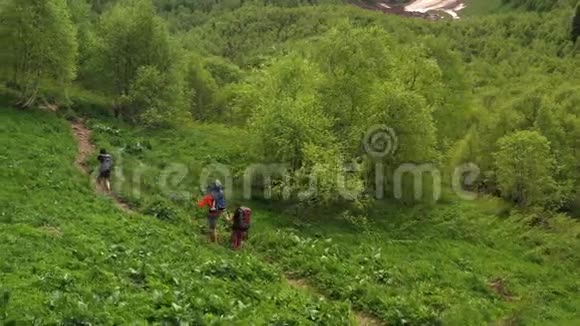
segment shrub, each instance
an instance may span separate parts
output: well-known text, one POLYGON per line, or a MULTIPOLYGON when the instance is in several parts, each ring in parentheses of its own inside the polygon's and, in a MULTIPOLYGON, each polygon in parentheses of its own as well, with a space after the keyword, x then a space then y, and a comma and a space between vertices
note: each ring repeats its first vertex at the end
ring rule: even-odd
POLYGON ((178 214, 177 210, 170 205, 167 201, 160 197, 156 197, 147 205, 143 213, 147 215, 153 216, 163 221, 176 222, 178 219, 178 214))
POLYGON ((555 160, 551 151, 549 142, 544 136, 535 131, 519 131, 501 138, 498 142, 499 150, 495 155, 496 167, 498 184, 503 196, 515 202, 522 207, 534 205, 544 205, 555 199, 553 194, 557 187, 553 177, 554 164, 555 160))

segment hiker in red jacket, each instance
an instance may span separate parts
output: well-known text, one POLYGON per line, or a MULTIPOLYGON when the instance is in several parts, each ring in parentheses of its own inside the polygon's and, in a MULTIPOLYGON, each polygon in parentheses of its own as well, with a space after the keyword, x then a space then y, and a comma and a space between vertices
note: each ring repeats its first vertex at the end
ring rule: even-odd
POLYGON ((198 207, 201 208, 209 206, 209 210, 207 215, 209 231, 209 241, 215 243, 218 241, 217 232, 217 221, 223 211, 216 208, 216 202, 211 195, 208 194, 201 199, 198 203, 198 207))
POLYGON ((224 188, 219 180, 216 180, 207 187, 207 191, 205 196, 198 203, 198 207, 202 208, 209 205, 208 219, 209 233, 209 238, 210 242, 218 242, 217 231, 217 221, 218 219, 226 209, 226 202, 224 188))

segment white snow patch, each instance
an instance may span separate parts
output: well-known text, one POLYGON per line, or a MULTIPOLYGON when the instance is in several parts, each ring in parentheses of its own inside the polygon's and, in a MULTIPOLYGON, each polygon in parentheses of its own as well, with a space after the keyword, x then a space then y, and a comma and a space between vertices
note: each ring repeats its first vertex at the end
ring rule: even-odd
POLYGON ((465 8, 467 6, 460 0, 417 0, 410 4, 405 7, 405 11, 414 12, 419 12, 424 13, 428 11, 440 10, 445 12, 451 16, 455 19, 459 19, 460 18, 457 12, 465 8))

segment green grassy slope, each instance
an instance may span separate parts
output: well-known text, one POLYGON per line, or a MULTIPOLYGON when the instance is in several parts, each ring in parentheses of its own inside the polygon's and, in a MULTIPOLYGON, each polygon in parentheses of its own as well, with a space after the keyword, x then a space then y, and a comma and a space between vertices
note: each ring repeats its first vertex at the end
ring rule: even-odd
POLYGON ((461 11, 461 15, 467 16, 478 15, 482 15, 496 13, 500 8, 502 4, 502 0, 467 0, 466 3, 466 8, 461 11))
POLYGON ((572 324, 578 321, 580 283, 577 278, 580 227, 567 217, 524 216, 497 208, 498 203, 442 203, 434 206, 409 208, 380 202, 365 216, 341 216, 340 211, 287 215, 276 202, 248 203, 256 210, 251 240, 241 254, 230 253, 225 242, 220 246, 207 246, 203 237, 203 212, 194 208, 190 199, 170 195, 186 189, 194 193, 201 166, 215 161, 212 155, 219 148, 217 160, 223 163, 237 162, 236 172, 252 161, 250 156, 244 156, 244 144, 251 141, 241 130, 212 126, 193 126, 189 129, 169 132, 147 132, 136 129, 123 129, 104 120, 91 122, 98 145, 125 149, 119 167, 129 180, 139 164, 146 164, 138 199, 134 195, 135 183, 126 183, 121 191, 137 209, 158 216, 126 215, 116 209, 107 197, 92 192, 88 179, 72 165, 77 148, 67 122, 48 113, 2 110, 3 145, 3 181, 0 227, 0 288, 11 297, 8 304, 0 305, 0 318, 7 320, 57 322, 125 323, 131 321, 191 321, 202 324, 220 323, 299 324, 312 322, 332 324, 349 323, 349 303, 392 324, 466 325, 505 321, 517 324, 572 324), (302 277, 335 302, 319 301, 284 284, 279 270, 302 277), (163 192, 158 182, 161 171, 174 162, 189 166, 187 178, 170 186, 170 193, 163 192))
POLYGON ((578 255, 578 226, 564 218, 550 222, 549 231, 523 225, 524 221, 515 216, 508 221, 481 210, 477 205, 458 203, 432 207, 402 208, 396 205, 380 205, 374 215, 364 220, 359 217, 358 222, 338 221, 330 228, 325 216, 313 216, 300 223, 293 223, 291 219, 267 214, 260 220, 264 225, 257 224, 253 241, 254 248, 265 256, 270 257, 287 270, 309 278, 333 298, 348 299, 392 324, 403 324, 405 319, 412 324, 478 325, 509 320, 516 324, 573 324, 579 321, 578 310, 580 303, 576 295, 580 285, 577 279, 578 255), (281 237, 290 238, 286 242, 280 241, 281 237), (567 227, 576 229, 568 233, 567 227))
MULTIPOLYGON (((205 213, 195 207, 202 169, 213 163, 226 164, 237 180, 257 156, 247 150, 254 140, 246 129, 216 124, 194 124, 164 131, 131 127, 99 116, 88 121, 97 145, 110 149, 117 160, 114 188, 139 214, 129 216, 118 210, 109 198, 94 192, 88 178, 72 165, 77 150, 68 122, 50 113, 18 111, 2 107, 0 111, 2 186, 0 200, 0 325, 11 322, 125 324, 132 322, 212 324, 338 325, 351 323, 352 305, 393 325, 569 325, 580 324, 580 254, 580 228, 576 221, 562 215, 509 211, 500 203, 483 201, 471 203, 450 201, 430 206, 405 207, 391 202, 378 203, 365 215, 340 210, 296 212, 282 203, 260 201, 244 202, 255 210, 251 239, 242 253, 232 253, 227 247, 227 229, 223 220, 220 228, 222 244, 215 246, 204 243, 205 213), (331 301, 318 300, 287 285, 281 271, 304 278, 331 301)), ((569 36, 570 14, 566 10, 549 13, 524 12, 522 8, 503 14, 436 23, 364 11, 349 5, 344 7, 246 8, 205 17, 192 31, 178 36, 183 43, 200 51, 227 58, 244 68, 255 67, 301 43, 315 42, 318 36, 347 18, 353 26, 379 26, 390 32, 395 43, 416 42, 439 54, 444 73, 465 86, 469 112, 452 111, 441 119, 447 129, 452 116, 464 115, 461 126, 477 108, 484 116, 513 109, 521 94, 532 94, 547 85, 576 85, 580 71, 569 36), (446 49, 457 51, 457 64, 449 57, 446 49)), ((76 111, 80 106, 87 115, 106 114, 107 101, 87 92, 73 101, 76 111)), ((464 13, 473 16, 500 11, 500 0, 472 0, 464 13)), ((461 139, 460 127, 454 139, 461 139)))
MULTIPOLYGON (((251 240, 246 250, 292 274, 305 278, 329 297, 340 301, 349 300, 360 309, 373 314, 391 324, 421 324, 478 325, 493 322, 512 322, 516 324, 570 324, 579 321, 578 311, 580 302, 576 294, 580 288, 576 275, 580 262, 580 228, 576 222, 565 216, 552 217, 514 212, 493 201, 440 203, 434 206, 403 207, 395 203, 379 203, 365 216, 343 216, 340 210, 307 212, 291 216, 280 202, 244 202, 254 208, 255 214, 251 240)), ((176 192, 196 189, 203 164, 213 163, 212 154, 223 164, 236 164, 232 169, 236 175, 246 166, 254 162, 250 153, 243 154, 244 145, 251 141, 240 129, 201 125, 185 130, 159 133, 139 130, 120 130, 120 134, 103 127, 95 135, 96 142, 108 146, 114 144, 125 149, 123 156, 125 179, 132 179, 132 173, 140 163, 149 166, 142 178, 143 190, 136 209, 148 210, 148 200, 156 200, 165 187, 160 187, 159 178, 170 164, 181 163, 189 167, 187 177, 168 188, 176 192), (146 138, 150 146, 135 154, 129 149, 146 138)), ((189 200, 177 198, 162 203, 181 214, 200 216, 189 200)), ((131 185, 125 181, 124 191, 131 197, 131 185)), ((92 124, 107 125, 106 121, 92 124)))
POLYGON ((0 207, 0 288, 3 299, 0 303, 0 325, 11 321, 53 323, 125 324, 131 322, 169 322, 188 321, 198 324, 246 324, 250 321, 262 324, 302 324, 312 322, 327 324, 346 324, 350 323, 348 305, 321 301, 291 288, 282 281, 279 272, 246 253, 234 254, 220 247, 206 247, 191 223, 163 222, 149 216, 128 216, 117 210, 109 199, 93 192, 87 179, 72 164, 77 149, 68 122, 47 113, 25 112, 2 108, 0 124, 3 152, 0 159, 2 165, 0 207))

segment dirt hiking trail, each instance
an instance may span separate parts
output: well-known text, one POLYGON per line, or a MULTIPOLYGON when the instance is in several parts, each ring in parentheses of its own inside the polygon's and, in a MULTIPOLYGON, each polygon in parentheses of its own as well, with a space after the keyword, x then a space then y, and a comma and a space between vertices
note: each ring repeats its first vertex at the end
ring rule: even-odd
MULTIPOLYGON (((295 278, 289 275, 283 275, 288 284, 295 288, 312 294, 320 297, 324 298, 324 296, 318 292, 315 288, 311 287, 305 279, 295 278)), ((359 326, 381 326, 385 324, 374 317, 368 314, 353 309, 352 312, 355 316, 356 324, 359 326)))
MULTIPOLYGON (((94 147, 90 141, 91 131, 86 126, 83 121, 75 121, 71 123, 71 127, 76 140, 77 140, 78 150, 75 160, 75 165, 87 175, 91 175, 91 170, 87 164, 87 159, 94 151, 94 147)), ((127 213, 132 213, 130 207, 114 194, 108 194, 104 187, 96 182, 95 181, 95 176, 91 176, 91 184, 95 183, 96 190, 100 193, 105 194, 111 197, 117 207, 127 213)))
MULTIPOLYGON (((74 136, 77 141, 78 149, 77 155, 75 159, 75 166, 86 174, 91 175, 91 170, 87 163, 87 158, 93 153, 95 149, 92 143, 90 142, 91 130, 87 128, 83 121, 75 121, 70 123, 74 136)), ((282 275, 288 284, 296 289, 310 293, 319 297, 324 297, 315 288, 310 286, 306 280, 282 275)), ((385 325, 381 321, 367 314, 353 310, 357 325, 362 326, 376 326, 385 325)), ((96 190, 100 193, 111 196, 116 206, 125 212, 131 214, 133 212, 128 205, 119 198, 113 194, 107 194, 107 192, 102 186, 95 182, 95 176, 91 176, 92 179, 91 183, 95 183, 96 190)))

